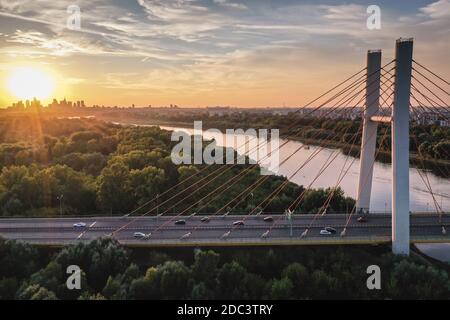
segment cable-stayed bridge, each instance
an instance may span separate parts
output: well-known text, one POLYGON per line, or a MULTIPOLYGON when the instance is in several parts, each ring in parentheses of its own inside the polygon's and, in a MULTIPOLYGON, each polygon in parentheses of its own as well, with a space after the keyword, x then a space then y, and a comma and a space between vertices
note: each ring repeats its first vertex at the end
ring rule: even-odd
MULTIPOLYGON (((417 137, 410 134, 410 120, 420 118, 420 113, 431 113, 445 121, 449 121, 450 109, 447 102, 449 97, 449 82, 427 67, 413 59, 413 39, 399 39, 396 43, 395 58, 382 66, 382 51, 370 50, 367 54, 367 66, 299 109, 304 111, 301 117, 308 118, 308 112, 323 111, 322 116, 332 114, 344 117, 361 106, 361 127, 346 139, 346 145, 350 151, 360 149, 360 170, 356 205, 347 212, 330 214, 328 210, 340 185, 356 158, 348 156, 342 167, 336 168, 339 172, 338 180, 330 187, 326 200, 314 214, 301 214, 300 209, 307 193, 316 181, 333 163, 341 150, 336 150, 329 155, 309 185, 286 207, 284 212, 269 214, 267 209, 280 193, 289 185, 289 181, 297 175, 327 147, 327 141, 334 137, 315 137, 316 146, 311 154, 284 181, 271 190, 260 203, 254 205, 252 209, 240 215, 234 215, 241 204, 251 201, 254 192, 268 181, 269 176, 259 176, 223 206, 214 212, 207 212, 208 206, 250 175, 252 171, 258 164, 251 165, 233 175, 231 179, 215 187, 218 180, 239 164, 202 166, 197 172, 148 201, 123 217, 108 217, 83 218, 84 225, 77 228, 72 225, 82 219, 0 219, 0 235, 9 238, 22 240, 41 245, 63 245, 105 236, 113 237, 126 245, 141 246, 207 246, 337 244, 392 243, 393 253, 409 255, 410 242, 450 242, 449 228, 450 218, 437 201, 426 171, 419 171, 424 187, 432 196, 435 213, 414 213, 410 211, 409 190, 409 175, 410 145, 416 145, 418 157, 422 163, 426 160, 418 145, 417 137), (390 214, 376 214, 370 207, 370 201, 374 162, 384 142, 391 137, 392 170, 392 209, 390 214), (383 132, 380 140, 378 133, 381 123, 390 125, 383 132)), ((278 149, 286 148, 290 141, 298 136, 299 119, 294 119, 293 123, 285 129, 286 133, 278 149)), ((306 145, 301 145, 287 155, 280 165, 302 150, 306 145)), ((258 143, 248 150, 247 157, 261 147, 258 143)))
MULTIPOLYGON (((81 219, 86 223, 86 227, 81 229, 74 228, 73 224, 78 223, 81 218, 20 219, 3 219, 0 225, 0 234, 9 239, 16 239, 43 246, 59 246, 78 243, 82 241, 88 241, 101 237, 108 236, 126 223, 133 221, 128 227, 116 234, 115 238, 125 245, 133 247, 178 247, 219 246, 316 245, 372 244, 391 243, 391 216, 384 213, 372 215, 365 224, 358 222, 356 218, 347 225, 347 216, 343 214, 329 214, 325 215, 310 225, 311 216, 307 215, 296 215, 290 221, 285 218, 276 225, 266 237, 261 237, 270 228, 271 223, 263 220, 274 215, 249 216, 244 225, 234 230, 228 237, 224 237, 236 221, 242 219, 241 215, 216 217, 207 223, 200 222, 202 216, 197 216, 186 220, 186 225, 177 225, 172 223, 158 232, 153 231, 162 223, 167 223, 172 217, 141 217, 137 219, 118 217, 93 217, 81 219), (321 235, 320 231, 327 227, 332 227, 339 231, 335 234, 321 235), (153 233, 149 238, 137 238, 133 235, 137 232, 147 235, 153 233), (308 227, 308 237, 303 237, 298 236, 308 227), (347 230, 344 238, 339 233, 345 226, 347 230), (201 225, 192 233, 193 226, 201 225), (192 232, 189 237, 184 236, 192 232)), ((444 215, 440 223, 438 214, 426 213, 411 214, 411 243, 450 242, 450 238, 442 233, 442 226, 450 228, 450 215, 444 215)))

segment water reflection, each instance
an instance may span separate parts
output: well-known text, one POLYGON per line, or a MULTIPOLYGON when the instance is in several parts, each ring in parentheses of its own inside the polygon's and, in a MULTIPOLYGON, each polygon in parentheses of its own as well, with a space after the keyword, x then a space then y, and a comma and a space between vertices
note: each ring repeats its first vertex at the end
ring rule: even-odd
MULTIPOLYGON (((344 164, 350 167, 345 177, 339 184, 344 191, 346 195, 356 198, 359 173, 359 159, 349 158, 338 150, 330 149, 324 149, 297 174, 290 180, 296 183, 307 186, 312 182, 329 156, 333 153, 332 157, 337 156, 333 162, 312 185, 313 188, 324 187, 332 187, 336 184, 344 164)), ((376 162, 374 168, 374 177, 372 187, 371 210, 379 212, 389 212, 391 205, 391 165, 376 162)), ((410 168, 410 207, 412 212, 429 212, 436 211, 433 198, 426 188, 416 168, 410 168)), ((450 183, 448 179, 441 178, 427 171, 428 177, 436 200, 444 211, 450 211, 450 183)), ((311 146, 308 150, 302 149, 280 167, 279 174, 289 177, 302 164, 311 156, 318 147, 311 146)), ((235 136, 204 131, 203 135, 205 139, 215 139, 221 147, 224 140, 226 147, 234 147, 235 136)), ((290 141, 280 149, 280 163, 301 146, 300 142, 290 141)), ((167 130, 182 131, 193 134, 193 129, 162 126, 160 127, 167 130)), ((284 140, 280 140, 281 146, 284 140)))

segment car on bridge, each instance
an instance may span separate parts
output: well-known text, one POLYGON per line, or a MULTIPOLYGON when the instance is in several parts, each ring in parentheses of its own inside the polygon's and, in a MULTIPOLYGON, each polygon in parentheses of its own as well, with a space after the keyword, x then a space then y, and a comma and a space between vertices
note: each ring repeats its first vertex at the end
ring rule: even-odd
POLYGON ((204 217, 200 219, 200 221, 206 223, 210 221, 210 218, 208 217, 204 217))
POLYGON ((273 222, 274 220, 272 216, 268 216, 263 219, 265 222, 273 222))
POLYGON ((142 232, 135 232, 133 235, 134 238, 141 239, 147 239, 149 238, 151 234, 146 234, 142 232))
POLYGON ((186 220, 182 220, 184 219, 175 221, 175 225, 185 225, 186 224, 186 220))
POLYGON ((86 223, 82 222, 77 222, 79 223, 75 223, 74 222, 73 227, 78 228, 82 228, 86 227, 86 223))
POLYGON ((233 226, 241 226, 245 224, 243 220, 240 220, 233 222, 233 226))
POLYGON ((323 230, 320 230, 320 235, 331 235, 333 234, 329 231, 325 229, 321 229, 323 230))
POLYGON ((366 223, 368 221, 366 217, 362 216, 361 216, 357 218, 357 222, 362 223, 366 223))
POLYGON ((324 229, 329 232, 333 234, 337 233, 337 230, 335 228, 331 227, 325 227, 324 229))

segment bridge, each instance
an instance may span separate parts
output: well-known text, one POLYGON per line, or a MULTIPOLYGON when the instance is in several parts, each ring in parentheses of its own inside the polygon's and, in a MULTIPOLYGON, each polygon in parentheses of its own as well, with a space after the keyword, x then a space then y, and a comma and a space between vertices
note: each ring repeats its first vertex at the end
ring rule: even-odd
MULTIPOLYGON (((326 139, 317 137, 317 143, 309 157, 261 202, 242 215, 234 216, 234 209, 253 198, 253 193, 267 180, 268 176, 259 177, 223 207, 213 213, 208 213, 207 222, 203 211, 211 203, 248 175, 256 164, 238 172, 228 181, 213 190, 210 184, 237 165, 203 166, 200 170, 141 205, 127 215, 119 217, 16 219, 8 218, 0 219, 0 236, 39 245, 58 246, 92 240, 99 237, 112 237, 129 246, 228 246, 365 244, 392 243, 392 250, 395 254, 408 255, 411 243, 435 242, 450 242, 449 228, 450 218, 442 209, 435 197, 426 171, 418 171, 423 182, 433 199, 436 213, 411 213, 409 195, 409 158, 410 140, 417 143, 415 135, 410 139, 409 124, 418 111, 432 112, 448 122, 449 106, 442 98, 450 96, 446 88, 450 83, 423 65, 413 59, 413 39, 399 39, 396 43, 395 59, 382 66, 382 50, 370 50, 367 54, 367 66, 299 109, 304 111, 314 106, 313 111, 322 110, 324 114, 343 115, 351 105, 351 111, 362 105, 361 116, 363 120, 359 131, 351 136, 347 145, 352 151, 361 133, 360 171, 356 204, 352 210, 343 214, 331 214, 327 212, 334 195, 356 158, 349 156, 340 171, 339 178, 331 188, 325 203, 313 214, 298 212, 307 191, 328 167, 332 165, 340 150, 331 153, 313 180, 281 214, 273 215, 269 220, 265 210, 281 191, 288 185, 288 181, 301 172, 327 145, 326 139), (391 214, 374 213, 370 206, 374 161, 388 133, 385 129, 381 142, 377 141, 379 123, 391 124, 392 153, 392 203, 391 214), (189 205, 183 207, 194 194, 200 199, 189 205), (79 227, 73 225, 81 221, 85 224, 79 227)), ((284 142, 277 149, 285 147, 296 134, 297 120, 288 127, 284 142)), ((302 149, 303 145, 281 161, 281 165, 302 149)), ((259 143, 248 151, 247 156, 263 147, 259 143)), ((417 145, 419 160, 425 161, 417 145)), ((302 116, 307 118, 308 112, 303 112, 302 116)))
MULTIPOLYGON (((159 224, 169 222, 172 217, 142 217, 135 219, 124 217, 57 218, 47 218, 33 219, 15 218, 1 219, 0 224, 0 234, 6 238, 29 242, 36 245, 55 246, 61 246, 110 236, 113 231, 120 227, 126 222, 133 221, 127 228, 116 234, 115 238, 125 245, 132 247, 151 247, 246 246, 305 245, 319 245, 332 244, 336 245, 351 244, 366 244, 389 243, 391 239, 391 215, 385 214, 371 214, 370 218, 364 223, 358 222, 356 218, 348 224, 346 236, 342 237, 340 233, 345 226, 347 218, 345 214, 328 214, 309 227, 310 217, 307 215, 297 215, 289 222, 286 218, 274 228, 270 237, 262 237, 271 223, 266 221, 267 215, 253 216, 245 221, 245 225, 235 231, 232 237, 224 237, 233 223, 240 220, 243 216, 226 216, 211 218, 209 222, 201 222, 202 215, 186 219, 186 225, 178 225, 171 221, 171 225, 147 238, 134 238, 134 232, 140 232, 147 235, 153 231, 159 224), (321 235, 320 231, 327 227, 333 227, 337 232, 327 235, 321 235), (308 226, 311 232, 307 238, 299 236, 308 226), (86 227, 76 228, 73 225, 82 221, 86 223, 86 227), (201 225, 191 236, 186 237, 195 225, 201 225)), ((450 214, 443 215, 441 223, 437 214, 424 213, 411 215, 411 243, 450 242, 450 236, 442 234, 442 226, 450 227, 450 214)))

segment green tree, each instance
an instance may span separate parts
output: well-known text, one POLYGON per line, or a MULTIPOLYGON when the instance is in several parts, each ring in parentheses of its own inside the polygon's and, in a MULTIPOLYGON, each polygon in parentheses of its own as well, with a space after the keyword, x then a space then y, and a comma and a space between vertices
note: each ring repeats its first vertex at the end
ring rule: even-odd
POLYGON ((102 208, 112 213, 116 212, 123 213, 129 212, 133 205, 131 200, 133 199, 129 183, 129 168, 120 163, 115 163, 110 166, 103 169, 97 180, 97 200, 102 208))
POLYGON ((281 279, 273 281, 271 289, 271 297, 272 299, 281 300, 292 299, 293 297, 292 293, 294 287, 290 279, 285 277, 281 279))
POLYGON ((191 276, 190 270, 185 266, 183 262, 177 261, 168 261, 158 268, 158 270, 155 281, 159 287, 162 298, 167 299, 178 299, 187 298, 188 294, 191 290, 189 286, 189 280, 191 276))

